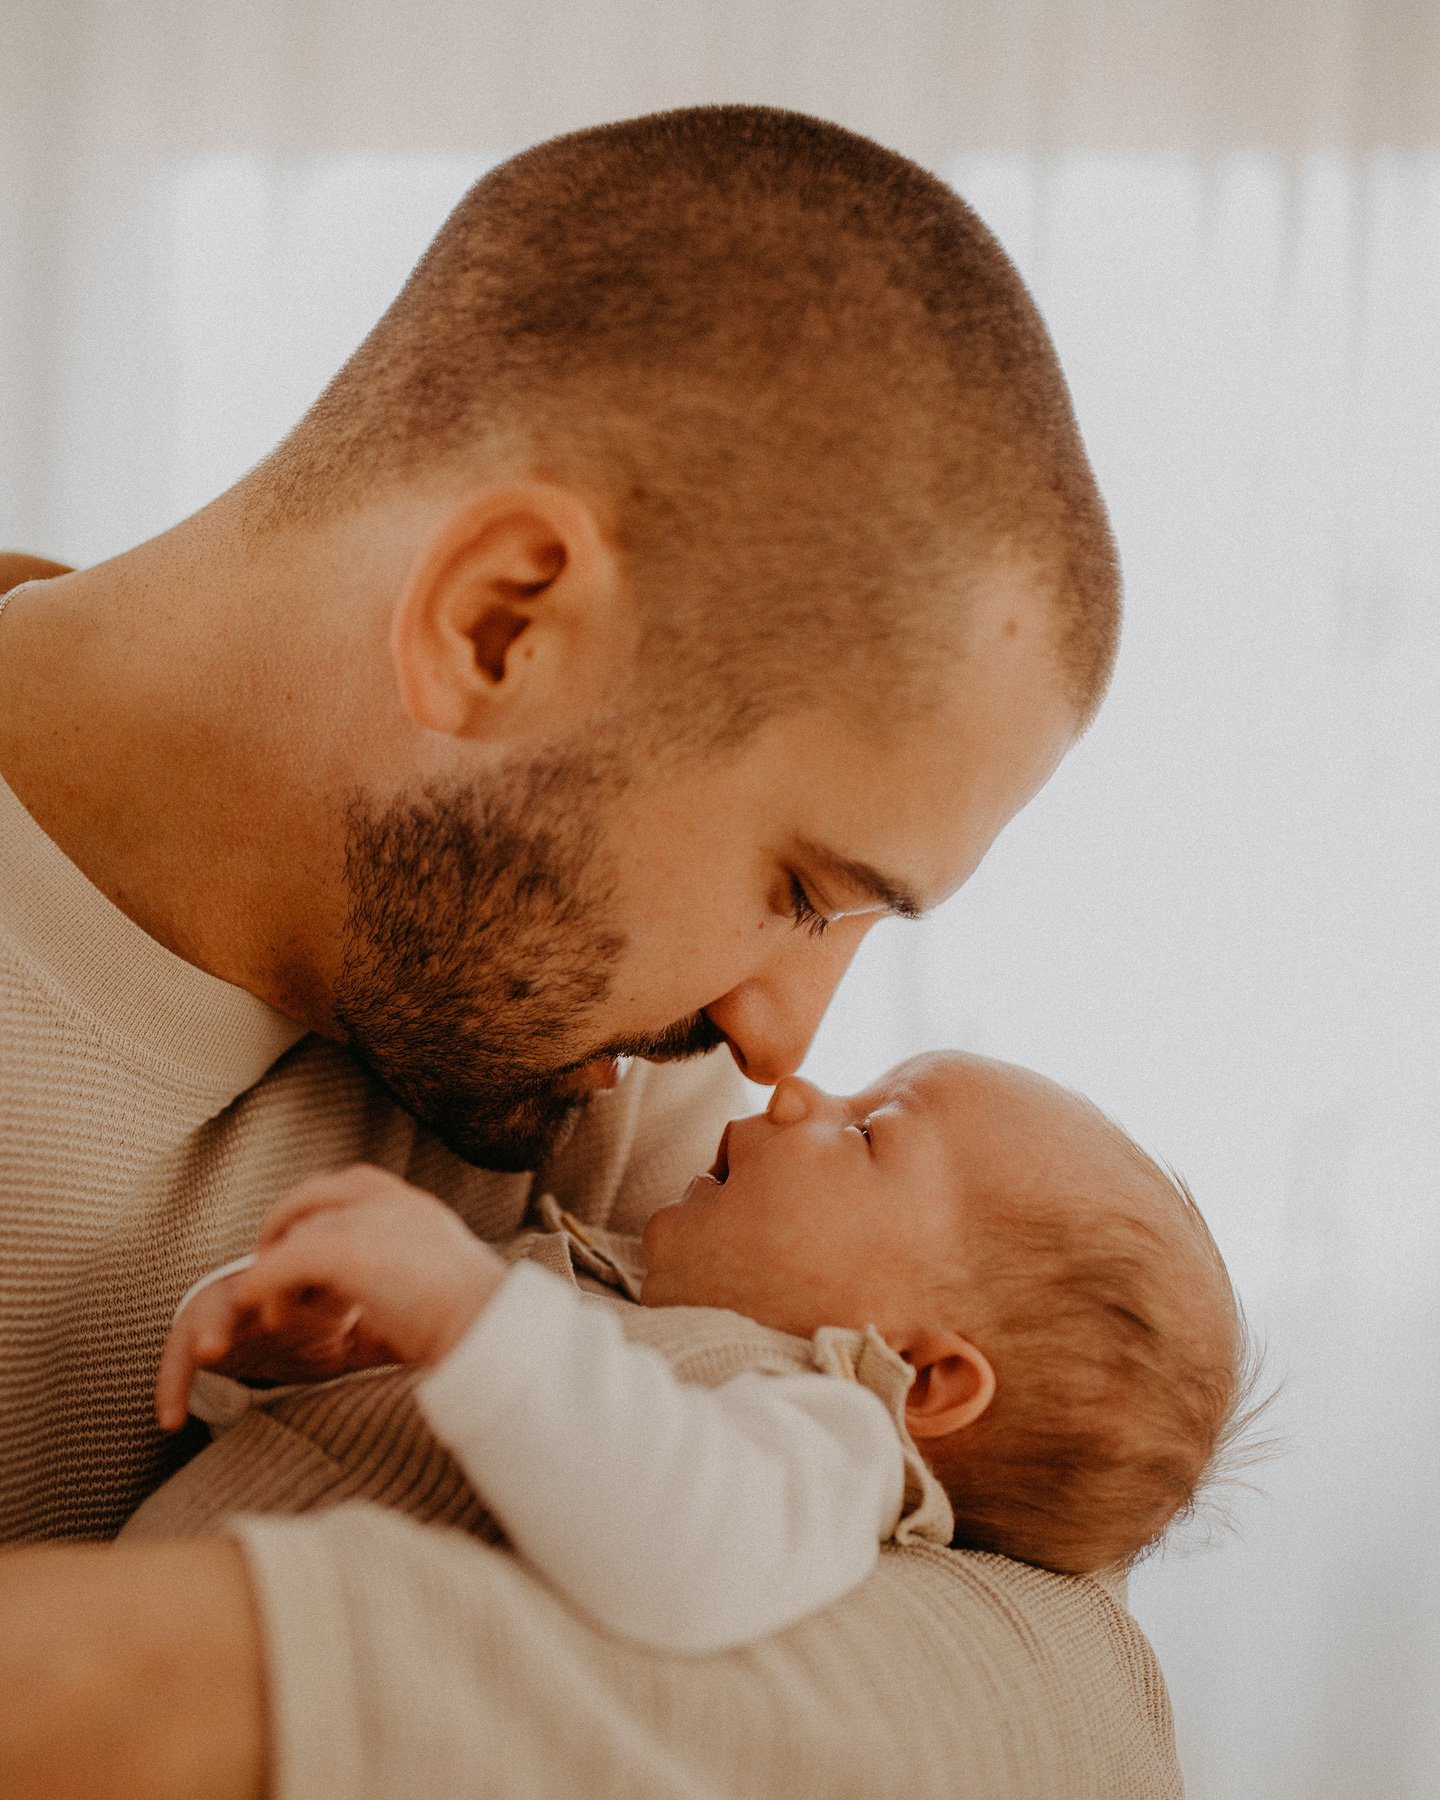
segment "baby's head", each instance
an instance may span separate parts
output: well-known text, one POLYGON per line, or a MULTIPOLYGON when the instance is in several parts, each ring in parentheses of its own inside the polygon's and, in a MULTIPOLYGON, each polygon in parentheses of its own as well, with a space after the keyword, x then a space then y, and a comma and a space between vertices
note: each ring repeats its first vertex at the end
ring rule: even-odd
POLYGON ((714 1169, 653 1216, 645 1234, 645 1304, 722 1306, 805 1337, 824 1325, 875 1327, 918 1371, 906 1416, 913 1436, 952 1498, 957 1546, 998 1552, 1066 1573, 1133 1560, 1191 1502, 1236 1410, 1246 1359, 1242 1320, 1219 1253, 1188 1193, 1088 1102, 1028 1070, 960 1053, 935 1053, 905 1063, 856 1096, 837 1099, 794 1077, 778 1084, 767 1112, 729 1125, 714 1169))

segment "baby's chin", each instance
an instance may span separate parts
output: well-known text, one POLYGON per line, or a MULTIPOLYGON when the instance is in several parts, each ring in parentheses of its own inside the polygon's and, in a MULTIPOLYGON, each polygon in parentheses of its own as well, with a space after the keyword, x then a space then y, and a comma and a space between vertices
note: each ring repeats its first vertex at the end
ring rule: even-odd
POLYGON ((639 1301, 646 1307, 681 1306, 724 1306, 727 1302, 711 1294, 706 1278, 705 1256, 686 1255, 687 1195, 658 1209, 646 1223, 641 1239, 641 1252, 646 1270, 639 1301))
POLYGON ((672 1238, 686 1211, 693 1211, 697 1204, 703 1204, 708 1192, 720 1193, 723 1186, 711 1176, 701 1174, 692 1179, 678 1198, 659 1207, 646 1222, 641 1237, 641 1249, 648 1267, 653 1266, 664 1256, 664 1246, 672 1238))
POLYGON ((668 1266, 670 1260, 666 1252, 666 1246, 671 1234, 672 1220, 681 1202, 673 1201, 657 1209, 646 1222, 641 1237, 641 1253, 646 1272, 641 1288, 640 1303, 647 1306, 675 1304, 674 1300, 666 1297, 675 1284, 668 1266))
POLYGON ((704 1294, 693 1291, 691 1284, 673 1271, 663 1268, 647 1270, 640 1289, 640 1305, 650 1308, 686 1306, 704 1306, 718 1304, 704 1294))
POLYGON ((647 1220, 642 1230, 640 1243, 642 1255, 648 1270, 654 1261, 657 1249, 662 1245, 668 1227, 665 1215, 672 1213, 678 1202, 672 1201, 656 1209, 647 1220))

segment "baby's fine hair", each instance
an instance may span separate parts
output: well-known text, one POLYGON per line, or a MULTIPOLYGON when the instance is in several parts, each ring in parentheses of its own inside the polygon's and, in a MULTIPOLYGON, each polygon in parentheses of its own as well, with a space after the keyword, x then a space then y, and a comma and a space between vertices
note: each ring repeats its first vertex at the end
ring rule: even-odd
POLYGON ((1194 1512, 1198 1496, 1259 1408, 1246 1409, 1258 1371, 1246 1324, 1217 1247, 1184 1181, 1150 1159, 1108 1120, 1103 1120, 1134 1180, 1121 1183, 1134 1197, 1046 1194, 995 1198, 971 1215, 976 1237, 967 1244, 967 1290, 983 1296, 990 1335, 983 1345, 997 1372, 996 1399, 976 1423, 929 1446, 929 1461, 949 1493, 956 1520, 954 1547, 995 1552, 1067 1575, 1131 1565, 1159 1544, 1170 1522, 1194 1512))

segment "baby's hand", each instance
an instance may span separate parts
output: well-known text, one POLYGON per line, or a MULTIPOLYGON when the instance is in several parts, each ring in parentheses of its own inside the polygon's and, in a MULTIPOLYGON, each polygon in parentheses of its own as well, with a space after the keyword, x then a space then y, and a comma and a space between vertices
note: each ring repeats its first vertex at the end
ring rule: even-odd
POLYGON ((507 1273, 506 1265, 441 1202, 380 1169, 359 1165, 303 1182, 272 1209, 262 1224, 254 1266, 200 1290, 177 1317, 163 1350, 156 1390, 156 1415, 163 1430, 177 1430, 185 1421, 191 1381, 198 1366, 237 1376, 306 1381, 387 1363, 434 1364, 459 1342, 507 1273))

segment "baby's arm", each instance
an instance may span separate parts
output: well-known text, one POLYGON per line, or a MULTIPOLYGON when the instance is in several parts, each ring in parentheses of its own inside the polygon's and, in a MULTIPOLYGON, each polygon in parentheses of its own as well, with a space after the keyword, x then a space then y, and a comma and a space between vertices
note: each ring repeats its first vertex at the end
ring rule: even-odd
POLYGON ((775 1631, 833 1602, 868 1575, 903 1503, 903 1458, 894 1426, 878 1398, 857 1384, 813 1373, 779 1378, 746 1373, 713 1390, 682 1383, 658 1353, 626 1341, 612 1312, 537 1267, 523 1264, 513 1270, 465 1339, 423 1383, 417 1395, 437 1435, 452 1449, 520 1552, 571 1600, 609 1629, 657 1649, 695 1653, 720 1651, 775 1631))
POLYGON ((903 1459, 895 1429, 881 1402, 864 1387, 828 1375, 740 1376, 713 1390, 683 1383, 659 1354, 627 1341, 610 1311, 532 1264, 510 1269, 438 1201, 382 1171, 361 1167, 307 1181, 265 1218, 254 1265, 200 1292, 181 1310, 162 1356, 156 1411, 167 1429, 183 1423, 193 1370, 218 1363, 235 1373, 253 1346, 314 1376, 390 1361, 433 1366, 417 1396, 437 1436, 450 1447, 520 1552, 568 1598, 607 1628, 660 1650, 715 1652, 780 1629, 838 1599, 867 1575, 903 1504, 903 1459))

